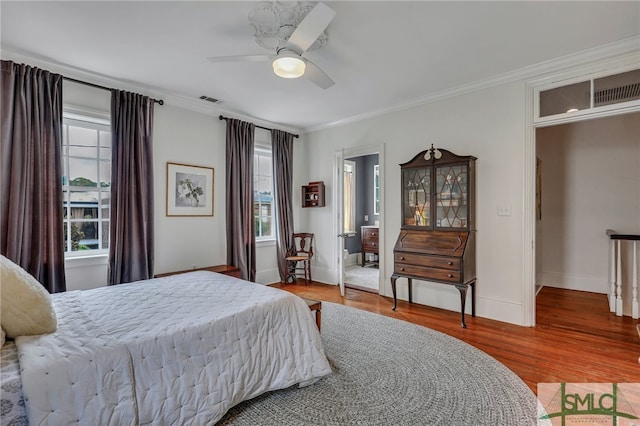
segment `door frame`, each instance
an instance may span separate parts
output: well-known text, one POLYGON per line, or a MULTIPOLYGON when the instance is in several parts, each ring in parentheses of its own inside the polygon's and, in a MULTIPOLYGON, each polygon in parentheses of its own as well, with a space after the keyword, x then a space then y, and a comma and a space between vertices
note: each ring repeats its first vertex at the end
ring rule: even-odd
MULTIPOLYGON (((387 282, 385 271, 385 235, 384 231, 385 199, 385 169, 384 152, 385 144, 349 148, 343 148, 336 151, 334 158, 334 197, 333 201, 334 235, 343 234, 343 229, 342 218, 343 214, 342 209, 344 193, 343 185, 339 184, 344 181, 337 176, 343 173, 343 160, 347 158, 378 154, 380 193, 379 246, 379 273, 378 294, 385 294, 384 284, 387 282)), ((334 264, 336 280, 341 287, 341 291, 344 287, 344 265, 342 248, 344 243, 337 236, 335 241, 337 256, 334 264)))
POLYGON ((522 282, 523 298, 523 311, 522 325, 527 326, 536 326, 536 189, 536 129, 551 126, 613 116, 640 111, 640 106, 633 106, 616 109, 614 108, 582 114, 578 116, 565 116, 556 120, 549 120, 537 123, 535 119, 537 105, 536 90, 551 83, 566 81, 576 77, 589 78, 588 75, 603 72, 615 74, 617 69, 623 71, 628 68, 634 68, 639 54, 636 52, 594 62, 567 70, 530 79, 525 82, 525 119, 523 185, 523 278, 522 282))

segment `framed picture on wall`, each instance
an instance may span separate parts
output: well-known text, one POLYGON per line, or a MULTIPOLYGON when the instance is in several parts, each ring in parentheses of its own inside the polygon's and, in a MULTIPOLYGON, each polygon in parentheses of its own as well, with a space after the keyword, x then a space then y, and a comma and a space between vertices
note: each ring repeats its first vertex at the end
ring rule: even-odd
POLYGON ((166 199, 167 200, 166 211, 167 216, 214 216, 214 168, 167 162, 167 176, 166 199))

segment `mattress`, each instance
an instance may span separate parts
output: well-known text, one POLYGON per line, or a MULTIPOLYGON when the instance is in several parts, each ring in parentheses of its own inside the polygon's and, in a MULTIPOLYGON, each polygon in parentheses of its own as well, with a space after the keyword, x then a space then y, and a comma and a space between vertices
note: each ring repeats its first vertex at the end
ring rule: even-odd
POLYGON ((21 386, 18 358, 17 350, 14 341, 9 341, 2 346, 0 353, 0 425, 25 426, 28 424, 21 386))
POLYGON ((30 424, 177 424, 214 424, 234 405, 268 391, 289 387, 295 384, 307 385, 331 372, 314 319, 305 302, 294 294, 215 273, 202 271, 117 286, 51 295, 58 317, 58 330, 52 334, 17 338, 24 399, 30 424))

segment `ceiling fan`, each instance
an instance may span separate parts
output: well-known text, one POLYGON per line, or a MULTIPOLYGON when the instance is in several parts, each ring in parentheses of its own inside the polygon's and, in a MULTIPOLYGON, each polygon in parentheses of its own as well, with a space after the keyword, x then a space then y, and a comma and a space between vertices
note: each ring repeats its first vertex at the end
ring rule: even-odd
POLYGON ((270 50, 275 50, 275 54, 226 56, 207 58, 213 62, 262 62, 271 61, 275 75, 285 78, 297 78, 303 76, 321 88, 326 89, 334 85, 333 80, 315 64, 308 59, 302 56, 305 52, 323 46, 327 40, 325 30, 335 15, 335 11, 322 3, 318 3, 314 6, 308 3, 297 3, 291 7, 283 6, 281 2, 263 2, 250 11, 249 19, 255 30, 254 36, 258 44, 270 50))

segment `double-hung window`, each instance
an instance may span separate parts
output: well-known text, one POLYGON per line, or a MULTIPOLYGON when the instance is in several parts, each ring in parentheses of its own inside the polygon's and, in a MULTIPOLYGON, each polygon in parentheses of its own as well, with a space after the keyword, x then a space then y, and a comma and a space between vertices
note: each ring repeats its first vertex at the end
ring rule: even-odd
POLYGON ((275 232, 273 224, 274 215, 273 202, 273 185, 271 148, 265 144, 255 145, 254 152, 254 170, 253 174, 254 194, 254 212, 255 234, 256 241, 275 240, 275 232))
POLYGON ((63 206, 63 223, 66 257, 75 257, 107 253, 109 244, 109 217, 111 174, 111 132, 109 120, 65 113, 63 121, 63 206))

